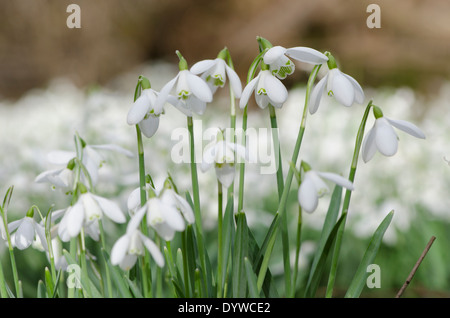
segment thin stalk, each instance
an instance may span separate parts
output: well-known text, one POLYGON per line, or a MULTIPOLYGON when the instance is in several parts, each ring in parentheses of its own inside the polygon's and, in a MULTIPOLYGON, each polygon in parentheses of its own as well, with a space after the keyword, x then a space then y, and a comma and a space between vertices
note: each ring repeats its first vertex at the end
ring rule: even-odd
MULTIPOLYGON (((16 297, 20 297, 21 290, 20 285, 17 268, 14 254, 13 247, 10 234, 8 228, 8 226, 6 214, 6 209, 3 205, 1 208, 1 216, 3 221, 5 233, 7 238, 9 254, 10 254, 10 258, 11 266, 13 274, 14 286, 15 284, 16 297)), ((7 284, 6 283, 3 279, 3 285, 7 284)), ((7 288, 4 285, 3 288, 7 288)))
POLYGON ((86 285, 83 290, 86 291, 85 296, 91 297, 91 290, 89 282, 90 282, 88 274, 88 269, 86 260, 85 241, 84 231, 82 227, 79 237, 80 255, 80 263, 83 275, 85 276, 86 280, 86 285))
MULTIPOLYGON (((239 164, 239 188, 238 203, 238 207, 237 212, 242 212, 243 210, 244 196, 244 188, 245 166, 245 161, 239 164)), ((244 147, 246 144, 246 138, 247 122, 248 106, 245 106, 243 113, 242 124, 242 141, 241 143, 244 147)))
MULTIPOLYGON (((239 186, 238 203, 238 207, 237 212, 243 212, 244 194, 244 187, 245 165, 245 161, 239 164, 239 186)), ((258 66, 261 62, 264 55, 267 50, 267 48, 258 54, 258 56, 254 60, 250 66, 247 75, 247 79, 246 83, 248 84, 254 77, 258 66)), ((243 110, 242 127, 242 139, 241 143, 245 148, 246 144, 246 135, 247 125, 248 109, 248 105, 246 105, 243 110)))
POLYGON ((195 221, 197 242, 200 261, 202 267, 202 271, 205 287, 206 285, 207 275, 207 271, 205 253, 205 249, 203 241, 202 221, 200 205, 200 200, 198 179, 197 168, 195 157, 195 143, 193 121, 192 117, 187 117, 187 124, 190 136, 190 157, 191 177, 193 192, 193 198, 195 221))
POLYGON ((222 291, 223 285, 222 287, 223 280, 222 282, 223 264, 222 265, 223 254, 223 200, 222 185, 220 181, 218 181, 218 255, 217 284, 217 297, 220 298, 222 297, 222 291))
MULTIPOLYGON (((275 151, 276 169, 277 188, 280 201, 282 196, 284 185, 283 171, 282 164, 282 159, 280 141, 278 133, 278 127, 276 113, 275 109, 273 105, 269 104, 270 121, 272 130, 272 136, 273 144, 275 151)), ((288 297, 291 293, 291 276, 290 259, 289 236, 288 231, 287 220, 286 215, 283 215, 281 222, 281 234, 283 254, 284 273, 285 283, 285 292, 288 297)))
POLYGON ((295 258, 294 267, 293 287, 291 291, 291 297, 295 297, 295 287, 297 283, 298 275, 299 260, 301 245, 301 240, 302 220, 302 210, 300 206, 299 205, 298 221, 297 225, 296 246, 295 258))
MULTIPOLYGON (((302 118, 296 142, 293 152, 291 162, 293 163, 288 171, 285 182, 277 213, 281 217, 284 215, 289 194, 295 170, 295 166, 298 159, 299 154, 306 125, 307 112, 309 99, 312 87, 316 78, 321 65, 316 65, 313 69, 309 77, 306 89, 306 94, 302 118)), ((260 291, 267 271, 268 261, 272 252, 274 242, 273 244, 269 244, 265 254, 264 255, 262 265, 259 272, 257 281, 258 291, 260 291)), ((271 234, 270 241, 271 243, 274 238, 278 234, 280 218, 277 219, 274 230, 271 234)))
MULTIPOLYGON (((106 279, 106 283, 107 287, 108 297, 111 298, 113 297, 112 288, 111 276, 110 274, 109 267, 103 253, 101 253, 101 257, 102 257, 105 268, 106 279)), ((106 244, 104 230, 101 218, 98 222, 99 226, 101 243, 104 250, 106 250, 106 244)))
MULTIPOLYGON (((337 268, 344 230, 349 206, 352 192, 351 190, 346 190, 342 210, 342 214, 346 214, 340 226, 336 236, 335 248, 334 249, 329 277, 326 293, 326 297, 328 298, 332 297, 337 268)), ((352 161, 348 179, 353 183, 355 178, 359 155, 363 140, 365 127, 370 110, 372 106, 372 101, 370 101, 367 106, 357 133, 352 161)))

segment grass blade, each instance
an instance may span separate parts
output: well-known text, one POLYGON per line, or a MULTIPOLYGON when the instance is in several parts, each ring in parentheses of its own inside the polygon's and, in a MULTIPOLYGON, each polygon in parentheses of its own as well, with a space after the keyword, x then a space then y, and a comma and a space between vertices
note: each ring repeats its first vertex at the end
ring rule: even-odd
POLYGON ((380 224, 373 235, 368 247, 359 266, 351 283, 344 298, 355 298, 359 297, 366 283, 366 280, 368 276, 367 267, 373 263, 382 241, 382 239, 393 217, 393 211, 391 211, 384 219, 380 224))
POLYGON ((327 238, 325 244, 315 267, 311 270, 310 277, 308 281, 305 293, 305 297, 310 298, 314 297, 320 282, 327 257, 333 245, 339 228, 346 216, 345 212, 339 219, 334 226, 327 238))

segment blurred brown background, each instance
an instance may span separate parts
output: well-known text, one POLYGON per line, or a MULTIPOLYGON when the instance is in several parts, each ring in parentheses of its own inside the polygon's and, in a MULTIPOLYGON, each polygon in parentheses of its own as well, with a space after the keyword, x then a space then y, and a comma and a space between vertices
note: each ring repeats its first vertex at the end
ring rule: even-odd
MULTIPOLYGON (((176 49, 180 50, 190 64, 205 58, 213 58, 225 45, 230 49, 238 72, 244 81, 247 68, 259 50, 255 40, 257 35, 265 37, 275 45, 292 46, 308 46, 323 51, 329 50, 336 56, 343 70, 351 74, 366 86, 397 86, 408 85, 427 93, 433 93, 448 76, 450 69, 450 1, 392 0, 372 1, 350 0, 316 0, 312 1, 294 0, 224 0, 220 1, 204 0, 57 0, 2 0, 0 4, 0 98, 15 98, 34 87, 44 87, 49 80, 58 76, 68 76, 78 85, 105 84, 114 76, 146 61, 162 59, 177 64, 176 49), (66 25, 67 14, 66 9, 71 2, 81 6, 81 29, 69 29, 66 25), (381 7, 381 29, 369 29, 366 25, 367 14, 366 9, 373 2, 381 7)), ((297 79, 293 77, 289 80, 293 82, 297 79)))

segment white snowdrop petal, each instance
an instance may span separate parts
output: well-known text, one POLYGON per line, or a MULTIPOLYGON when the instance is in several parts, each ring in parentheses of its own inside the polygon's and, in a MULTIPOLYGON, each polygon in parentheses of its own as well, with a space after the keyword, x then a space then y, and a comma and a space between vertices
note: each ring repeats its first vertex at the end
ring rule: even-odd
POLYGON ((25 217, 22 221, 14 234, 14 244, 18 249, 23 250, 29 247, 32 243, 34 239, 35 233, 32 221, 29 217, 25 217))
POLYGON ((80 232, 83 225, 84 217, 85 219, 85 214, 83 206, 80 200, 76 203, 76 204, 68 209, 66 213, 66 228, 67 232, 70 237, 74 237, 78 235, 80 232))
POLYGON ((231 87, 236 98, 240 98, 242 93, 242 86, 241 81, 239 77, 235 71, 227 65, 225 63, 225 67, 228 78, 229 78, 231 87))
POLYGON ((376 120, 376 132, 375 141, 377 148, 379 152, 386 156, 393 156, 397 152, 398 146, 398 141, 397 136, 393 128, 387 121, 384 117, 383 117, 376 120))
POLYGON ((298 199, 299 203, 301 206, 303 211, 310 213, 314 212, 318 205, 318 198, 316 189, 312 180, 308 178, 305 178, 302 182, 299 188, 298 193, 298 199))
POLYGON ((186 72, 186 77, 189 88, 195 96, 196 97, 201 101, 206 103, 207 102, 211 102, 213 98, 213 96, 211 90, 205 81, 199 77, 189 72, 187 74, 186 72))
POLYGON ((309 110, 310 114, 314 114, 317 110, 319 106, 321 99, 322 96, 327 83, 328 78, 328 74, 327 74, 320 80, 312 90, 308 105, 309 110))
POLYGON ((117 223, 125 223, 126 219, 122 211, 118 205, 118 204, 112 201, 102 197, 96 195, 92 195, 93 197, 97 202, 104 213, 112 220, 117 223))
POLYGON ((141 233, 139 232, 140 237, 142 241, 159 267, 163 267, 165 262, 164 257, 162 253, 158 247, 152 240, 141 233))
POLYGON ((139 126, 143 134, 148 138, 150 138, 155 134, 159 127, 159 121, 160 123, 159 117, 153 116, 148 116, 147 118, 142 120, 139 124, 139 126))
POLYGON ((127 123, 130 125, 134 125, 140 122, 150 110, 150 101, 149 97, 145 94, 141 94, 136 100, 133 104, 129 111, 127 115, 127 123))
POLYGON ((129 255, 130 254, 126 255, 120 263, 119 265, 122 270, 127 271, 131 269, 135 264, 137 260, 137 255, 133 254, 129 255))
POLYGON ((391 125, 413 136, 417 138, 424 139, 426 138, 424 133, 415 125, 410 122, 402 120, 400 120, 390 119, 386 117, 384 117, 391 125))
POLYGON ((175 85, 180 75, 179 76, 179 72, 173 79, 166 83, 160 91, 157 97, 154 107, 155 114, 159 114, 162 112, 164 104, 166 103, 168 98, 169 94, 175 85))
POLYGON ((354 186, 353 183, 346 178, 337 174, 328 172, 317 172, 317 174, 321 177, 329 180, 333 182, 338 185, 350 190, 354 190, 354 186))
POLYGON ((255 89, 261 76, 261 74, 258 74, 255 78, 250 81, 245 87, 241 95, 239 106, 242 109, 244 109, 247 104, 252 93, 255 89))
POLYGON ((376 133, 374 128, 371 128, 368 133, 364 138, 362 146, 362 157, 363 161, 367 163, 375 154, 377 149, 376 147, 375 138, 376 133))
POLYGON ((330 79, 331 83, 328 86, 328 90, 331 90, 336 100, 343 105, 348 107, 352 105, 355 98, 354 88, 351 82, 337 69, 334 69, 329 72, 333 72, 332 77, 330 74, 330 79))
POLYGON ((364 92, 361 86, 360 85, 354 78, 347 74, 343 73, 342 73, 351 83, 353 85, 355 97, 354 97, 356 102, 360 104, 361 104, 364 102, 365 96, 364 92))
POLYGON ((190 72, 196 75, 200 74, 205 72, 211 68, 216 64, 216 61, 211 59, 205 59, 207 60, 203 60, 196 63, 191 67, 190 72))
POLYGON ((111 250, 111 264, 113 265, 117 265, 122 262, 122 261, 127 253, 128 248, 130 241, 130 236, 128 235, 124 235, 118 239, 113 246, 111 250))
POLYGON ((275 46, 266 51, 263 58, 264 63, 269 65, 273 63, 278 59, 285 54, 286 50, 287 49, 281 46, 275 46))
POLYGON ((288 48, 286 51, 286 55, 287 55, 292 58, 300 61, 312 64, 321 64, 327 62, 328 60, 327 56, 320 52, 314 49, 306 47, 294 47, 292 48, 288 48))
POLYGON ((48 153, 47 158, 50 163, 55 164, 60 164, 67 165, 68 162, 72 159, 76 157, 76 153, 74 152, 57 150, 56 151, 52 151, 48 153))
POLYGON ((220 167, 217 167, 217 165, 215 169, 216 173, 218 179, 225 188, 226 188, 230 187, 234 180, 235 171, 235 167, 228 164, 224 164, 220 167))
POLYGON ((286 88, 281 81, 274 76, 272 75, 268 75, 264 77, 264 83, 269 99, 275 103, 276 104, 282 104, 286 101, 288 96, 288 92, 286 88))

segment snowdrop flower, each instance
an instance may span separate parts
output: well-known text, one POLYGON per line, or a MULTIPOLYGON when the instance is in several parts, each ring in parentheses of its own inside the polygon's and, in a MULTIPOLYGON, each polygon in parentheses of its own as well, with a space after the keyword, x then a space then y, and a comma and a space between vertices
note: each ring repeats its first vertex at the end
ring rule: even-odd
POLYGON ((185 230, 185 221, 190 224, 194 224, 195 220, 194 214, 192 209, 188 202, 171 188, 165 187, 161 192, 158 197, 153 196, 147 201, 145 205, 137 210, 136 214, 143 213, 144 210, 147 215, 147 225, 153 228, 164 240, 168 241, 172 240, 176 232, 180 232, 185 230))
POLYGON ((116 203, 105 198, 93 194, 82 188, 81 190, 81 194, 76 203, 65 211, 64 215, 58 227, 58 233, 61 239, 64 241, 77 236, 83 227, 87 231, 93 233, 93 229, 98 227, 98 221, 104 214, 110 218, 113 221, 117 223, 124 223, 126 220, 124 214, 116 203))
POLYGON ((247 84, 242 93, 239 106, 242 110, 247 104, 252 92, 255 91, 255 98, 256 102, 261 109, 265 109, 269 103, 277 108, 281 108, 284 103, 287 99, 288 93, 286 88, 279 79, 274 76, 270 70, 268 70, 268 66, 263 64, 263 68, 259 74, 247 84))
POLYGON ((177 107, 184 109, 187 112, 192 112, 201 115, 203 114, 206 108, 206 103, 212 102, 213 96, 212 92, 207 83, 203 79, 189 71, 186 61, 177 50, 177 53, 180 59, 179 66, 180 72, 162 88, 156 100, 154 110, 158 113, 162 108, 164 104, 168 99, 173 88, 175 88, 175 96, 178 100, 177 107))
MULTIPOLYGON (((128 113, 127 118, 127 123, 130 125, 138 125, 144 135, 149 138, 155 134, 159 126, 160 116, 163 112, 163 107, 155 109, 156 101, 158 93, 151 88, 147 88, 142 90, 141 94, 133 104, 128 113)), ((179 106, 178 100, 172 95, 167 96, 167 101, 187 116, 192 116, 192 112, 184 108, 179 106)))
POLYGON ((52 185, 53 189, 59 188, 67 194, 72 190, 74 179, 74 175, 73 171, 74 165, 74 161, 71 159, 65 168, 48 170, 41 173, 35 178, 35 182, 40 183, 48 183, 52 185))
MULTIPOLYGON (((73 169, 75 160, 77 155, 76 152, 57 150, 49 153, 47 157, 50 163, 58 165, 63 165, 65 168, 45 171, 36 177, 35 182, 49 182, 54 186, 61 187, 64 189, 72 187, 73 177, 72 172, 68 171, 73 169)), ((97 183, 99 175, 98 171, 101 167, 105 160, 99 150, 104 151, 104 150, 117 152, 125 155, 128 157, 133 157, 133 153, 119 146, 112 144, 89 145, 82 141, 83 151, 82 158, 82 162, 90 176, 86 176, 85 172, 82 169, 82 180, 87 184, 89 184, 86 179, 90 179, 93 186, 97 183)))
POLYGON ((398 120, 390 119, 384 116, 380 108, 374 105, 373 111, 376 119, 374 124, 364 139, 362 147, 362 157, 365 163, 367 162, 373 157, 377 150, 385 156, 393 156, 398 151, 398 137, 393 127, 395 127, 417 138, 425 139, 425 135, 418 127, 411 123, 403 120, 398 120))
POLYGON ((336 63, 331 54, 327 53, 328 58, 328 65, 329 71, 317 84, 312 91, 309 104, 309 110, 311 114, 314 114, 317 110, 319 106, 322 94, 326 90, 329 96, 334 96, 337 101, 341 104, 348 107, 352 105, 355 101, 361 105, 364 101, 365 95, 359 83, 352 77, 342 72, 337 68, 336 63))
POLYGON ((202 162, 200 166, 202 172, 207 172, 213 165, 215 168, 216 175, 221 184, 227 188, 231 185, 234 180, 235 170, 235 158, 237 154, 241 158, 246 158, 246 150, 244 146, 237 144, 228 142, 224 140, 222 131, 219 130, 214 141, 207 145, 204 150, 203 155, 202 162))
POLYGON ((229 67, 225 61, 228 51, 225 47, 218 55, 217 59, 207 59, 196 63, 192 66, 190 70, 193 74, 197 75, 202 74, 201 78, 202 77, 206 82, 209 86, 213 94, 215 93, 218 87, 224 87, 227 77, 228 77, 230 81, 230 85, 236 98, 240 98, 242 91, 242 87, 241 82, 236 72, 230 67, 229 67))
POLYGON ((352 182, 345 178, 339 175, 332 173, 326 172, 322 172, 311 170, 305 172, 303 181, 301 183, 298 192, 298 200, 300 205, 305 212, 310 213, 314 212, 318 205, 318 199, 330 191, 327 185, 322 179, 326 179, 331 181, 338 185, 346 188, 350 190, 354 189, 352 182))
POLYGON ((314 49, 306 47, 297 47, 287 48, 280 46, 272 46, 265 54, 263 60, 265 64, 269 65, 271 73, 276 76, 280 79, 283 79, 290 75, 294 72, 295 68, 295 64, 289 59, 289 57, 299 61, 315 65, 324 63, 328 61, 328 57, 322 53, 314 49))
POLYGON ((8 229, 11 234, 11 239, 12 245, 16 247, 21 250, 23 250, 29 247, 35 240, 36 235, 42 243, 44 250, 48 251, 47 241, 45 236, 45 232, 43 226, 35 221, 34 222, 33 215, 33 208, 31 208, 25 217, 19 220, 14 221, 8 224, 8 229))
POLYGON ((149 238, 140 232, 138 228, 146 212, 146 209, 142 209, 131 218, 127 226, 126 233, 116 241, 111 250, 111 265, 120 265, 120 268, 126 271, 131 269, 135 264, 138 256, 144 255, 144 246, 148 250, 159 267, 164 267, 164 258, 161 252, 155 243, 149 238))

